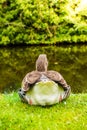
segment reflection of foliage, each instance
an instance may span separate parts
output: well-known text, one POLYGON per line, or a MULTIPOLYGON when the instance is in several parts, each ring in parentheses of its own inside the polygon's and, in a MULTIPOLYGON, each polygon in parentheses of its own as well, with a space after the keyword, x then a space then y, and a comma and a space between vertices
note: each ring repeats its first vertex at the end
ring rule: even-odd
POLYGON ((73 46, 63 47, 50 46, 44 47, 44 46, 42 47, 31 47, 15 48, 11 48, 5 49, 7 48, 0 49, 0 87, 1 89, 9 87, 12 89, 19 87, 20 84, 22 80, 26 73, 35 69, 35 62, 39 54, 44 53, 46 53, 48 58, 49 63, 49 67, 47 68, 54 70, 59 71, 64 77, 68 83, 69 84, 71 85, 73 92, 75 89, 75 92, 80 91, 78 92, 85 91, 86 91, 87 81, 86 83, 87 75, 87 48, 86 46, 76 47, 78 46, 71 47, 73 46))
POLYGON ((54 44, 56 43, 65 41, 70 42, 83 42, 87 41, 87 35, 86 37, 87 31, 87 2, 84 0, 38 0, 2 0, 0 3, 0 11, 1 9, 0 16, 0 44, 5 44, 3 45, 12 44, 20 44, 20 45, 25 43, 28 44, 42 44, 40 43, 49 44, 54 44), (85 1, 86 3, 83 2, 85 1))

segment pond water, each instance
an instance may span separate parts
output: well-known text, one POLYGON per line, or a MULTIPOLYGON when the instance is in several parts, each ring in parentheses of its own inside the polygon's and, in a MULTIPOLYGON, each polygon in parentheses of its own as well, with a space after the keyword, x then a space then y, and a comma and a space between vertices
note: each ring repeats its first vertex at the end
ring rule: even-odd
POLYGON ((83 45, 84 46, 66 46, 68 47, 62 46, 37 46, 35 47, 31 46, 25 47, 13 47, 6 48, 4 47, 0 48, 0 92, 9 93, 7 92, 16 91, 21 87, 21 82, 26 73, 27 73, 35 69, 35 62, 39 54, 43 53, 47 54, 48 59, 49 63, 49 67, 48 65, 49 70, 55 70, 61 73, 67 82, 71 87, 73 93, 82 93, 82 92, 86 93, 87 91, 87 46, 83 45))

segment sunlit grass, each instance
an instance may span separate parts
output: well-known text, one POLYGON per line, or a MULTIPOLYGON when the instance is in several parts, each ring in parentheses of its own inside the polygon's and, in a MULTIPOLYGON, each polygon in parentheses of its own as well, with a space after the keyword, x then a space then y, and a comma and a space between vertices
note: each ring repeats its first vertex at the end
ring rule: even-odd
POLYGON ((38 130, 87 130, 87 94, 73 94, 69 97, 67 101, 61 102, 63 103, 58 104, 48 107, 34 106, 30 106, 21 102, 17 94, 18 93, 12 93, 7 95, 1 94, 0 97, 0 130, 38 130))

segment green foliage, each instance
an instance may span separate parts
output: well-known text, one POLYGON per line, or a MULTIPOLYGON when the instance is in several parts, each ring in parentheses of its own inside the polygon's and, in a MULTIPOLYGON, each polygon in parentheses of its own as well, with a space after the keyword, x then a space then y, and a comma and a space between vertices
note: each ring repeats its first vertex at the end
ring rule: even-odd
POLYGON ((0 16, 0 44, 5 44, 3 45, 12 44, 55 44, 59 42, 65 42, 63 41, 70 42, 83 42, 87 41, 87 36, 86 38, 87 32, 87 2, 83 0, 60 0, 34 0, 3 0, 1 1, 0 2, 0 11, 1 9, 0 16))
POLYGON ((71 94, 71 96, 65 101, 59 104, 54 105, 49 107, 33 106, 28 105, 21 102, 19 98, 17 93, 12 93, 7 95, 1 94, 0 95, 0 129, 3 130, 7 130, 5 129, 12 130, 25 130, 23 129, 30 130, 51 130, 68 130, 66 129, 73 130, 79 130, 84 129, 82 130, 87 130, 87 94, 71 94))

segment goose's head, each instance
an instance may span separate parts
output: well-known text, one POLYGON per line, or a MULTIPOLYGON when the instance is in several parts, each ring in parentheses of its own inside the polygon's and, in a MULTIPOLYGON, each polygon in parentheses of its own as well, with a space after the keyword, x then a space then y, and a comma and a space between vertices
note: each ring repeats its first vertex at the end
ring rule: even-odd
POLYGON ((47 71, 48 63, 48 62, 46 54, 40 54, 37 60, 36 61, 36 70, 40 72, 46 72, 47 71))

